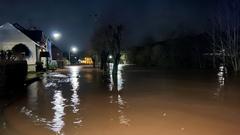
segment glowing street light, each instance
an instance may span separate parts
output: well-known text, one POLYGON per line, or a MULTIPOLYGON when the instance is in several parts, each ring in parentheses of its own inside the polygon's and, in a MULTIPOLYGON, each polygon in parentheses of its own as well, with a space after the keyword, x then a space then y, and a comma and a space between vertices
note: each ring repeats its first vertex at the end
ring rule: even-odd
POLYGON ((78 50, 79 49, 75 47, 71 47, 69 51, 69 61, 71 65, 71 52, 76 53, 78 50))
POLYGON ((75 51, 76 53, 78 49, 76 47, 72 47, 71 50, 71 51, 75 53, 75 51))
POLYGON ((61 37, 62 36, 61 33, 57 32, 53 32, 52 36, 55 40, 59 40, 61 37))

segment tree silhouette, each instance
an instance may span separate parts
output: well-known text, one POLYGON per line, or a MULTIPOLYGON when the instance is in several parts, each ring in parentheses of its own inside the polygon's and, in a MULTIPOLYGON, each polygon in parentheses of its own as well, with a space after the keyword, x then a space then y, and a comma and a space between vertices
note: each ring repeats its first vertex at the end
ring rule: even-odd
POLYGON ((31 52, 29 48, 24 44, 21 43, 16 45, 12 48, 13 55, 15 55, 18 60, 23 60, 30 57, 31 56, 31 52))
MULTIPOLYGON (((220 0, 219 2, 219 6, 217 7, 216 12, 212 18, 211 21, 213 26, 211 27, 213 28, 209 34, 212 40, 212 48, 214 55, 215 55, 219 56, 218 57, 222 62, 222 63, 228 67, 231 67, 236 73, 240 71, 240 45, 239 47, 240 39, 240 1, 238 0, 230 0, 226 1, 220 0)), ((214 57, 214 62, 215 60, 215 56, 214 57)))

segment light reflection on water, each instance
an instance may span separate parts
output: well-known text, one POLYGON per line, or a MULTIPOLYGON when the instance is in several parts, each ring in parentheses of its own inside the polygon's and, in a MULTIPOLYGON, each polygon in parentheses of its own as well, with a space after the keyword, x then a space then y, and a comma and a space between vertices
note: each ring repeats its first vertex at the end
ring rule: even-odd
POLYGON ((66 99, 64 99, 61 91, 55 91, 54 98, 53 96, 54 100, 53 102, 50 102, 54 105, 52 109, 55 111, 54 114, 54 118, 52 120, 51 124, 49 124, 49 125, 51 129, 52 130, 57 133, 60 134, 63 127, 64 127, 65 123, 63 119, 64 119, 65 112, 64 114, 65 103, 64 103, 66 99))
POLYGON ((79 73, 81 69, 79 66, 70 66, 72 67, 68 67, 68 68, 70 72, 70 76, 73 78, 79 78, 80 77, 79 73))
MULTIPOLYGON (((91 77, 89 82, 84 75, 91 76, 83 70, 79 74, 80 68, 72 67, 68 67, 67 72, 47 74, 42 84, 42 82, 32 84, 28 95, 28 99, 24 99, 22 103, 16 105, 20 107, 16 109, 10 109, 9 118, 17 124, 13 127, 19 130, 27 130, 25 129, 20 129, 18 125, 23 124, 31 130, 32 124, 39 129, 39 134, 47 134, 49 131, 54 134, 76 135, 101 134, 109 135, 114 134, 158 134, 165 133, 170 135, 183 134, 197 134, 201 132, 208 135, 212 135, 232 133, 239 133, 239 121, 238 117, 239 111, 238 107, 239 103, 239 94, 230 95, 226 100, 230 100, 229 103, 224 101, 217 105, 212 101, 213 93, 211 90, 214 86, 214 92, 216 92, 216 80, 204 80, 204 82, 192 80, 182 81, 182 78, 187 79, 182 75, 177 83, 175 78, 165 78, 155 73, 149 75, 149 72, 132 72, 128 70, 126 75, 122 65, 120 65, 117 77, 117 83, 112 77, 107 85, 102 79, 96 80, 102 76, 101 72, 98 72, 91 77), (21 112, 20 118, 16 117, 13 119, 10 118, 16 113, 10 113, 15 110, 21 112), (211 100, 205 97, 211 96, 211 100), (206 92, 201 89, 210 90, 206 92), (194 83, 194 85, 188 85, 190 83, 194 83), (201 88, 196 87, 201 85, 201 88), (25 116, 22 119, 21 115, 25 116)), ((218 84, 219 88, 223 89, 225 84, 225 77, 221 70, 218 76, 218 84)), ((220 96, 226 94, 222 91, 220 96)), ((215 96, 213 97, 219 99, 219 97, 215 96)), ((87 68, 90 70, 96 70, 87 68)), ((16 108, 14 104, 13 108, 16 108)))
POLYGON ((76 90, 73 90, 73 93, 71 99, 73 108, 72 112, 73 110, 73 113, 77 113, 79 111, 78 106, 80 104, 80 100, 76 90))
MULTIPOLYGON (((75 68, 71 68, 71 83, 72 89, 71 91, 73 92, 71 98, 72 105, 71 103, 71 105, 73 108, 72 112, 76 114, 80 109, 79 110, 80 104, 80 98, 78 94, 79 86, 79 78, 78 80, 79 74, 79 68, 73 67, 75 68)), ((78 118, 77 117, 76 121, 72 122, 75 124, 79 124, 82 123, 82 120, 78 118)))
MULTIPOLYGON (((37 108, 38 92, 38 88, 37 90, 38 85, 34 84, 29 91, 28 96, 28 107, 22 107, 21 112, 27 116, 28 118, 32 119, 35 124, 40 125, 44 125, 48 128, 53 131, 57 134, 63 134, 63 129, 66 124, 65 120, 64 119, 67 114, 66 109, 72 107, 71 111, 74 115, 78 113, 80 109, 79 84, 79 80, 80 74, 79 76, 80 68, 78 67, 69 67, 69 74, 68 76, 63 74, 57 73, 51 73, 47 74, 43 81, 44 86, 43 90, 45 90, 49 94, 53 92, 53 97, 50 99, 45 99, 47 100, 51 100, 53 115, 51 120, 38 115, 37 114, 39 113, 33 112, 34 108, 37 108), (65 90, 68 94, 71 90, 71 96, 69 101, 63 97, 63 93, 65 90), (71 86, 67 90, 66 87, 60 87, 62 86, 71 86)), ((82 119, 79 116, 75 116, 74 120, 72 122, 73 124, 80 125, 80 127, 82 123, 82 119)), ((72 115, 73 117, 72 113, 67 115, 72 115)))
MULTIPOLYGON (((112 104, 116 104, 117 106, 117 112, 118 116, 119 124, 129 126, 130 124, 130 120, 127 115, 126 110, 127 112, 127 101, 119 94, 116 95, 116 93, 112 93, 109 97, 109 103, 112 104)), ((114 119, 113 117, 112 119, 114 119)))
POLYGON ((77 109, 77 107, 80 103, 79 104, 80 100, 77 92, 79 88, 79 81, 77 77, 79 76, 78 73, 79 75, 79 70, 77 70, 74 68, 72 68, 71 71, 71 82, 72 90, 71 90, 73 93, 71 97, 72 104, 73 108, 73 113, 77 113, 79 109, 77 109))
POLYGON ((36 110, 38 105, 38 101, 37 103, 38 99, 38 88, 37 90, 38 85, 35 84, 35 86, 34 84, 32 88, 34 89, 28 90, 28 106, 29 106, 34 110, 36 110))
POLYGON ((45 83, 45 87, 51 89, 51 88, 55 89, 59 87, 62 83, 69 83, 70 81, 70 77, 66 75, 54 72, 52 73, 48 73, 44 79, 43 80, 44 85, 45 83))
POLYGON ((227 74, 227 70, 225 66, 224 65, 220 65, 219 70, 219 72, 217 74, 218 79, 217 77, 218 81, 218 86, 217 91, 213 94, 216 96, 220 96, 221 94, 222 89, 224 88, 225 82, 225 75, 227 74))
MULTIPOLYGON (((80 126, 82 126, 83 121, 79 114, 80 112, 80 98, 79 96, 80 84, 79 80, 80 76, 80 72, 81 68, 78 66, 71 66, 73 67, 69 67, 70 74, 69 75, 71 79, 70 78, 71 87, 73 88, 69 89, 72 91, 71 100, 70 106, 72 107, 72 113, 76 115, 73 120, 72 123, 73 124, 80 126)), ((69 115, 71 115, 70 113, 69 115)), ((73 114, 72 116, 74 116, 73 114)))
POLYGON ((126 125, 130 125, 130 120, 127 116, 124 110, 125 110, 127 106, 126 107, 127 102, 122 98, 120 94, 118 96, 118 101, 117 99, 118 106, 119 120, 120 124, 126 125))
MULTIPOLYGON (((84 126, 82 125, 84 117, 80 116, 81 112, 80 95, 79 97, 80 87, 80 82, 79 78, 82 78, 79 74, 81 68, 75 67, 69 67, 69 72, 68 76, 56 73, 49 74, 45 84, 46 89, 50 91, 54 91, 53 101, 51 102, 53 105, 52 109, 54 112, 53 119, 48 121, 44 118, 36 117, 44 123, 47 123, 49 129, 50 129, 58 134, 63 134, 64 130, 63 129, 69 122, 75 125, 84 126), (69 96, 69 100, 64 98, 63 97, 63 91, 70 91, 71 95, 69 96), (66 84, 70 85, 69 89, 61 89, 58 85, 66 84), (71 115, 71 119, 66 119, 67 115, 71 115), (68 112, 69 108, 72 112, 68 112)), ((128 115, 128 104, 127 99, 124 95, 124 88, 125 78, 123 77, 124 69, 124 65, 120 64, 118 68, 117 77, 115 78, 112 76, 113 64, 110 64, 109 77, 109 82, 108 86, 110 93, 109 99, 109 103, 113 105, 115 109, 114 108, 115 115, 110 119, 117 119, 118 124, 127 126, 131 126, 131 120, 128 115)), ((225 82, 225 75, 224 77, 225 72, 223 67, 219 67, 218 82, 219 86, 216 93, 214 93, 215 96, 219 96, 224 86, 225 82)), ((33 116, 31 110, 26 110, 25 113, 26 115, 33 116)), ((38 95, 33 90, 31 94, 33 99, 38 95)), ((85 73, 82 77, 89 78, 87 77, 89 73, 85 73)), ((166 113, 161 114, 165 117, 166 113)), ((37 101, 31 100, 35 103, 37 101)), ((88 82, 92 82, 87 80, 86 80, 88 82)))
POLYGON ((118 108, 117 113, 118 111, 118 119, 120 124, 129 126, 130 124, 130 120, 127 116, 126 113, 127 105, 127 101, 121 96, 120 91, 122 91, 124 87, 124 81, 122 73, 124 72, 123 69, 124 65, 123 64, 119 64, 118 67, 117 77, 115 79, 112 74, 113 69, 113 65, 111 62, 109 65, 109 73, 110 79, 109 90, 112 92, 109 98, 110 98, 109 104, 117 104, 118 108), (114 93, 114 90, 117 90, 118 94, 114 93), (117 96, 117 98, 116 99, 113 97, 117 96))
POLYGON ((113 63, 110 63, 109 66, 109 70, 110 82, 109 87, 110 91, 113 91, 115 88, 115 86, 117 90, 120 91, 122 90, 124 86, 122 85, 124 85, 124 81, 125 81, 122 76, 123 70, 124 65, 123 64, 119 64, 118 67, 117 78, 114 78, 112 74, 113 68, 113 63))

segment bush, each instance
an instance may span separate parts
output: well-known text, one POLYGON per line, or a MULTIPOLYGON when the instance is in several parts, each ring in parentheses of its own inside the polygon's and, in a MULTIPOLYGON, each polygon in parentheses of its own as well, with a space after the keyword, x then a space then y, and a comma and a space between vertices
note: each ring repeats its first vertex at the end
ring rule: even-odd
POLYGON ((36 72, 39 72, 44 71, 43 64, 42 62, 36 62, 36 72))
POLYGON ((24 85, 27 73, 27 62, 25 61, 0 61, 0 77, 1 75, 0 82, 0 95, 11 94, 22 92, 18 90, 21 90, 24 86, 24 85))
POLYGON ((50 62, 49 63, 49 69, 52 70, 56 70, 58 67, 57 61, 53 60, 50 62))

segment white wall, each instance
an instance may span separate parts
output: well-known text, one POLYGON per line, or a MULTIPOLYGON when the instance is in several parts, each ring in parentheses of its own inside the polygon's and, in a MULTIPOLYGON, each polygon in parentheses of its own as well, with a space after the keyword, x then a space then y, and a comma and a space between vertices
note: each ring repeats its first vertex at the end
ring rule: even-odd
POLYGON ((37 49, 38 47, 34 41, 33 41, 28 37, 20 31, 13 26, 12 24, 8 23, 5 24, 1 26, 0 27, 0 49, 5 50, 11 50, 15 45, 20 43, 24 44, 30 49, 31 53, 31 55, 27 60, 28 65, 32 67, 28 69, 32 70, 35 69, 35 65, 37 60, 37 55, 40 55, 38 54, 37 53, 37 49))
MULTIPOLYGON (((27 59, 27 63, 30 64, 35 64, 36 62, 36 45, 34 43, 28 42, 24 42, 21 44, 24 44, 29 48, 31 52, 31 56, 27 59)), ((13 42, 9 43, 10 42, 6 43, 0 43, 1 49, 4 50, 10 50, 17 44, 19 44, 19 42, 13 42)))

